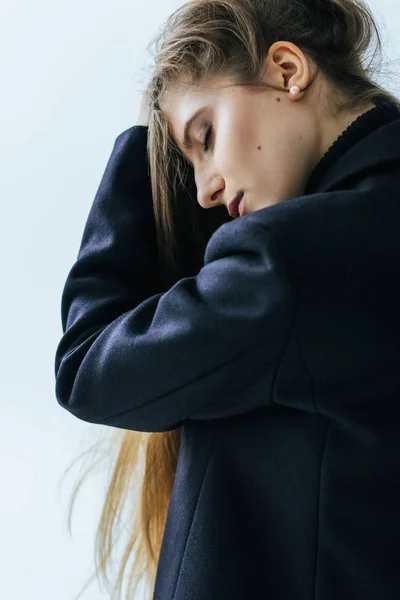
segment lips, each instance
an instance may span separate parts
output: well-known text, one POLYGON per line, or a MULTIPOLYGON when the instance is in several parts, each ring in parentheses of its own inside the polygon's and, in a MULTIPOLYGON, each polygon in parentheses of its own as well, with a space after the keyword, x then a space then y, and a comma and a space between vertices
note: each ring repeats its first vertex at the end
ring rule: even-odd
MULTIPOLYGON (((231 203, 229 204, 228 209, 229 214, 233 217, 237 217, 241 216, 238 209, 240 203, 244 195, 244 192, 239 192, 231 203)), ((242 204, 241 209, 243 206, 243 201, 242 204)))
POLYGON ((241 218, 244 214, 244 200, 243 197, 239 203, 238 208, 239 215, 241 218))

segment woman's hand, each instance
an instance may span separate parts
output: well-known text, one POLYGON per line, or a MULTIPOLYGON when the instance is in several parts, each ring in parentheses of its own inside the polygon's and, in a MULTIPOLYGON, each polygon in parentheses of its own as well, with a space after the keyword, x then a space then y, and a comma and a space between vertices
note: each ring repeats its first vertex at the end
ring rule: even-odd
POLYGON ((141 104, 140 106, 139 113, 138 117, 136 121, 136 125, 148 126, 149 122, 149 117, 150 109, 147 95, 148 91, 149 84, 148 83, 142 94, 141 104))

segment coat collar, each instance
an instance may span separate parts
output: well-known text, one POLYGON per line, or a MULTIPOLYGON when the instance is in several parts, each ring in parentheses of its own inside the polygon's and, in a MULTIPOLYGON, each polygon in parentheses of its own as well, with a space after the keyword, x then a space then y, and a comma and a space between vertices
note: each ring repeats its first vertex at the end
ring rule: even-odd
POLYGON ((360 176, 367 171, 378 167, 385 163, 393 161, 400 162, 400 109, 395 103, 384 101, 369 111, 360 116, 342 133, 329 149, 315 168, 310 177, 306 187, 305 195, 339 189, 343 186, 348 179, 360 176))

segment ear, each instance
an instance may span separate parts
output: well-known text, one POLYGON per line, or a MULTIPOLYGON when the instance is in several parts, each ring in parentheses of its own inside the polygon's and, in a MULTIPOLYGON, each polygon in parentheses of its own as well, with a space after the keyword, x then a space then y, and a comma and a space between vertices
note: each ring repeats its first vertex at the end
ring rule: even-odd
POLYGON ((288 90, 293 86, 298 86, 302 91, 309 84, 311 77, 311 69, 305 54, 294 43, 283 41, 278 41, 271 45, 265 60, 266 83, 269 83, 283 90, 288 90))

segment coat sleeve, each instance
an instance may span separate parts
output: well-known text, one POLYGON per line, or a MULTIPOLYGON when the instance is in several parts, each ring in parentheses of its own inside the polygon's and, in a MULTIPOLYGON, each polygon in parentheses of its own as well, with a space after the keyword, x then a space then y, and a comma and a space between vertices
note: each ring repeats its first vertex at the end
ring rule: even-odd
POLYGON ((151 293, 152 262, 155 258, 149 249, 149 237, 155 242, 151 216, 152 204, 149 180, 131 167, 138 153, 145 153, 144 129, 136 126, 117 139, 87 220, 77 260, 68 274, 62 296, 62 319, 63 335, 57 348, 55 361, 56 397, 59 404, 80 419, 93 423, 146 432, 168 431, 180 426, 188 419, 217 419, 249 412, 272 404, 272 386, 275 372, 291 330, 293 318, 293 299, 279 242, 266 224, 267 210, 261 210, 223 224, 212 235, 205 250, 204 265, 196 276, 181 279, 164 293, 151 293))

